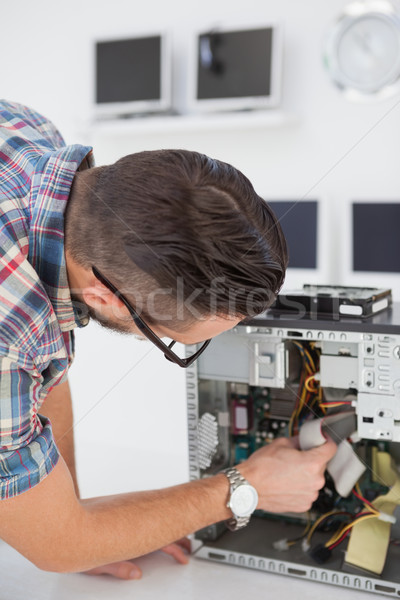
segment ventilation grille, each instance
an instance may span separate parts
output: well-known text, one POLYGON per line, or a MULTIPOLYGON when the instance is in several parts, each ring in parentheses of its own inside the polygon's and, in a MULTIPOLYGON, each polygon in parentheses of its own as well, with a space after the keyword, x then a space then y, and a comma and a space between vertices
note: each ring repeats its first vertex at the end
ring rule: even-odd
POLYGON ((199 467, 203 470, 209 468, 215 455, 218 445, 218 425, 216 417, 210 413, 204 413, 200 419, 198 425, 198 449, 199 467))

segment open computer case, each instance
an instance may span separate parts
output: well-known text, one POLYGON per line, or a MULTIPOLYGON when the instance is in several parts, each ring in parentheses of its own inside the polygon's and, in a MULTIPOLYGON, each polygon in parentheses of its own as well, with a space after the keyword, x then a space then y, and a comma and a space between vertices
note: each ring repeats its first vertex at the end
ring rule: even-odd
POLYGON ((394 304, 386 310, 367 319, 311 314, 278 314, 270 311, 215 338, 205 353, 187 371, 188 436, 190 477, 194 479, 211 476, 225 468, 245 460, 253 451, 278 437, 295 434, 308 422, 343 413, 354 420, 354 430, 344 441, 361 467, 362 474, 344 497, 337 492, 334 479, 327 474, 326 484, 309 513, 275 514, 256 511, 247 527, 235 532, 230 532, 222 522, 195 533, 193 549, 198 558, 398 597, 400 593, 400 531, 397 506, 400 502, 398 467, 400 458, 400 304, 394 304), (369 513, 382 512, 382 519, 369 513))

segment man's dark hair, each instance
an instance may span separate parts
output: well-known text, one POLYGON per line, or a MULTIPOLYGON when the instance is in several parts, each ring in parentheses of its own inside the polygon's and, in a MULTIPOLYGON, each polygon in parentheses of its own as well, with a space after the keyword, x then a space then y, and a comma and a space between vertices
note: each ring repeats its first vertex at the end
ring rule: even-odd
POLYGON ((126 156, 114 164, 80 172, 76 175, 66 216, 66 248, 76 262, 87 269, 94 265, 119 288, 149 323, 163 322, 165 326, 178 331, 184 329, 195 320, 209 315, 246 317, 261 313, 271 305, 283 282, 287 261, 286 243, 279 223, 266 202, 258 196, 249 180, 233 166, 199 153, 182 150, 144 151, 126 156))

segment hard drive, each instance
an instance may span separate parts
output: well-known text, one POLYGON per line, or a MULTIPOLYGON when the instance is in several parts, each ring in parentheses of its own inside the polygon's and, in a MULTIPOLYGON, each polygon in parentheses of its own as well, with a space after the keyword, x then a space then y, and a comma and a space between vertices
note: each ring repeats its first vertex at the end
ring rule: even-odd
POLYGON ((391 306, 392 302, 392 293, 390 289, 351 287, 328 285, 315 285, 305 284, 301 290, 287 291, 279 295, 270 310, 279 313, 299 313, 330 317, 336 319, 343 317, 352 317, 367 318, 380 312, 391 306))

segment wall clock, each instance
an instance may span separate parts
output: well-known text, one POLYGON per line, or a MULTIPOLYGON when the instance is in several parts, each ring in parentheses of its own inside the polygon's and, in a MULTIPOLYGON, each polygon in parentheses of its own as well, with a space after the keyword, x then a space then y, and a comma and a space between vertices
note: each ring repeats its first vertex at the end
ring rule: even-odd
POLYGON ((400 13, 398 5, 388 0, 366 0, 349 4, 342 15, 331 28, 326 43, 324 57, 324 62, 333 81, 352 98, 372 98, 383 95, 388 95, 400 90, 400 13))

